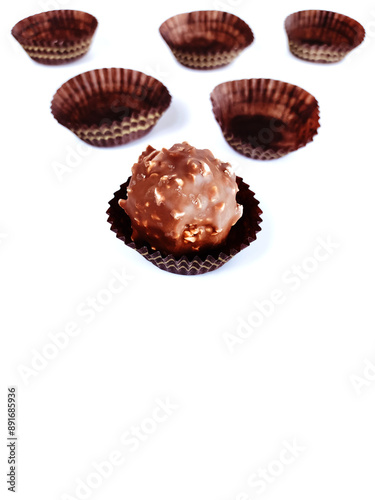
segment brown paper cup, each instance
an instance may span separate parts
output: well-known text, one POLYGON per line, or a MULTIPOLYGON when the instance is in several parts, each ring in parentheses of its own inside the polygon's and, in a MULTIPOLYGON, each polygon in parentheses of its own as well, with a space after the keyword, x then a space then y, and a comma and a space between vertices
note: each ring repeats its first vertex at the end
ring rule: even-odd
POLYGON ((88 51, 94 34, 98 24, 97 18, 85 12, 70 10, 55 10, 34 15, 19 22, 14 26, 11 33, 24 49, 31 58, 36 62, 48 65, 57 65, 71 62, 83 56, 88 51))
POLYGON ((149 261, 160 269, 176 274, 191 275, 202 274, 217 269, 227 262, 234 256, 256 239, 256 235, 261 229, 259 224, 262 220, 260 216, 262 212, 259 205, 248 185, 243 182, 242 178, 236 177, 239 189, 237 196, 237 202, 243 206, 243 215, 232 228, 225 243, 211 250, 183 256, 177 258, 170 254, 166 255, 154 250, 146 243, 136 243, 131 239, 132 231, 130 218, 118 204, 119 199, 127 199, 127 189, 130 179, 114 194, 114 198, 109 203, 110 207, 107 211, 108 221, 111 225, 111 230, 115 232, 117 237, 130 247, 138 252, 149 261))
POLYGON ((365 36, 365 31, 362 25, 349 17, 334 12, 315 10, 308 10, 292 14, 285 19, 285 27, 289 41, 289 47, 292 54, 301 59, 309 61, 326 63, 337 62, 343 59, 349 52, 362 43, 365 36))
POLYGON ((147 134, 170 105, 171 97, 166 87, 159 81, 152 77, 134 70, 117 68, 93 70, 79 75, 68 81, 59 88, 52 100, 51 109, 53 115, 58 122, 72 131, 81 139, 91 145, 105 147, 126 144, 147 134))
POLYGON ((306 145, 317 133, 319 125, 319 110, 318 103, 313 96, 301 88, 285 82, 267 79, 252 79, 227 82, 219 85, 211 92, 211 99, 214 115, 222 130, 225 139, 238 152, 253 159, 266 160, 279 158, 306 145))
POLYGON ((228 64, 234 59, 248 46, 253 42, 254 36, 249 26, 242 20, 236 16, 226 12, 216 11, 198 11, 176 15, 166 20, 159 29, 161 35, 178 61, 185 66, 196 69, 214 69, 228 64))

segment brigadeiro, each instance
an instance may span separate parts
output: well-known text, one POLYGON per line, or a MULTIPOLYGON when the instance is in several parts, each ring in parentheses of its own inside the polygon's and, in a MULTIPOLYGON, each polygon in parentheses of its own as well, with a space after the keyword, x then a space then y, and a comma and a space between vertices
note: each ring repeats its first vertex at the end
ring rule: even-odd
POLYGON ((132 175, 111 200, 108 214, 112 229, 125 244, 135 249, 159 268, 178 274, 201 274, 218 268, 256 239, 256 233, 260 231, 261 211, 253 193, 241 178, 237 177, 229 164, 216 159, 208 149, 200 150, 184 142, 158 151, 149 145, 132 168, 132 175))

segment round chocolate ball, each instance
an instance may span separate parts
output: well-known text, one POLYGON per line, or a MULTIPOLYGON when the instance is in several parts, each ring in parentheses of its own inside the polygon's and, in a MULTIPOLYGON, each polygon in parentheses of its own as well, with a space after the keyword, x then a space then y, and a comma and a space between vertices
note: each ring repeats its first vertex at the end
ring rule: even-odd
POLYGON ((237 203, 236 196, 238 189, 235 174, 229 164, 216 159, 210 151, 197 149, 183 141, 169 149, 156 150, 149 145, 132 168, 132 174, 127 193, 127 200, 120 199, 119 203, 131 220, 133 242, 148 242, 152 248, 166 254, 177 256, 211 248, 221 244, 226 238, 231 228, 242 215, 242 206, 237 203))

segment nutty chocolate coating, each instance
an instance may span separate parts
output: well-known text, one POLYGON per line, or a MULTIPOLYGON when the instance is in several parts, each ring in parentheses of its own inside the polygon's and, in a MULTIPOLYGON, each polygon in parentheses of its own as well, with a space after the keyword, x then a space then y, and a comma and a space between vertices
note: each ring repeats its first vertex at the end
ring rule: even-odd
POLYGON ((214 247, 225 240, 231 228, 242 215, 242 206, 236 202, 237 185, 236 177, 229 164, 216 159, 209 150, 199 150, 185 142, 176 144, 171 148, 158 151, 149 145, 132 168, 132 176, 127 190, 128 199, 118 201, 131 220, 133 232, 132 239, 137 242, 142 241, 148 242, 153 248, 165 253, 177 256, 214 247))

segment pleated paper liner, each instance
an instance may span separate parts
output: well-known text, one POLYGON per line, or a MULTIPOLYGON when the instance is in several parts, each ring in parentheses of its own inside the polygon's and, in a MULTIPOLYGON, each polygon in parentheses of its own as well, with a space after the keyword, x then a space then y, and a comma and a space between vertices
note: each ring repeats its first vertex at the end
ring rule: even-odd
POLYGON ((48 65, 58 65, 71 62, 83 56, 89 49, 90 45, 98 24, 97 19, 88 13, 74 10, 54 10, 37 14, 22 20, 15 25, 12 30, 12 34, 32 59, 37 62, 48 65))
POLYGON ((211 99, 214 115, 222 130, 225 139, 236 151, 252 159, 267 160, 279 158, 304 146, 311 141, 316 134, 319 126, 319 108, 317 100, 304 89, 288 83, 267 79, 251 79, 226 82, 219 85, 211 92, 211 99))
POLYGON ((91 145, 103 147, 114 146, 128 143, 149 133, 159 119, 169 106, 171 101, 171 97, 167 89, 160 81, 143 73, 129 69, 117 68, 92 70, 77 76, 64 83, 58 90, 52 100, 51 109, 53 115, 58 122, 72 131, 81 139, 91 145))
POLYGON ((195 69, 214 69, 228 64, 253 42, 254 37, 251 29, 244 21, 236 16, 226 12, 216 11, 197 11, 181 14, 171 17, 162 24, 159 29, 161 35, 178 61, 183 65, 195 69))
POLYGON ((114 194, 114 198, 109 203, 110 207, 107 211, 108 221, 111 225, 111 230, 115 232, 117 237, 130 247, 138 252, 149 261, 160 269, 176 274, 191 275, 203 274, 217 269, 227 262, 239 252, 248 246, 256 239, 256 235, 261 229, 260 224, 262 220, 260 216, 262 212, 257 201, 249 187, 241 178, 237 176, 236 180, 239 188, 237 195, 237 202, 243 206, 243 215, 231 229, 225 243, 211 250, 183 256, 176 258, 172 255, 164 255, 160 251, 154 250, 146 242, 136 243, 131 239, 132 231, 130 218, 118 204, 119 199, 127 199, 127 189, 130 179, 114 194))
POLYGON ((301 59, 314 62, 328 63, 337 62, 343 59, 349 52, 362 43, 365 36, 365 31, 362 25, 349 17, 333 12, 317 10, 308 10, 294 13, 287 17, 285 21, 285 27, 289 41, 289 47, 292 54, 301 59))

